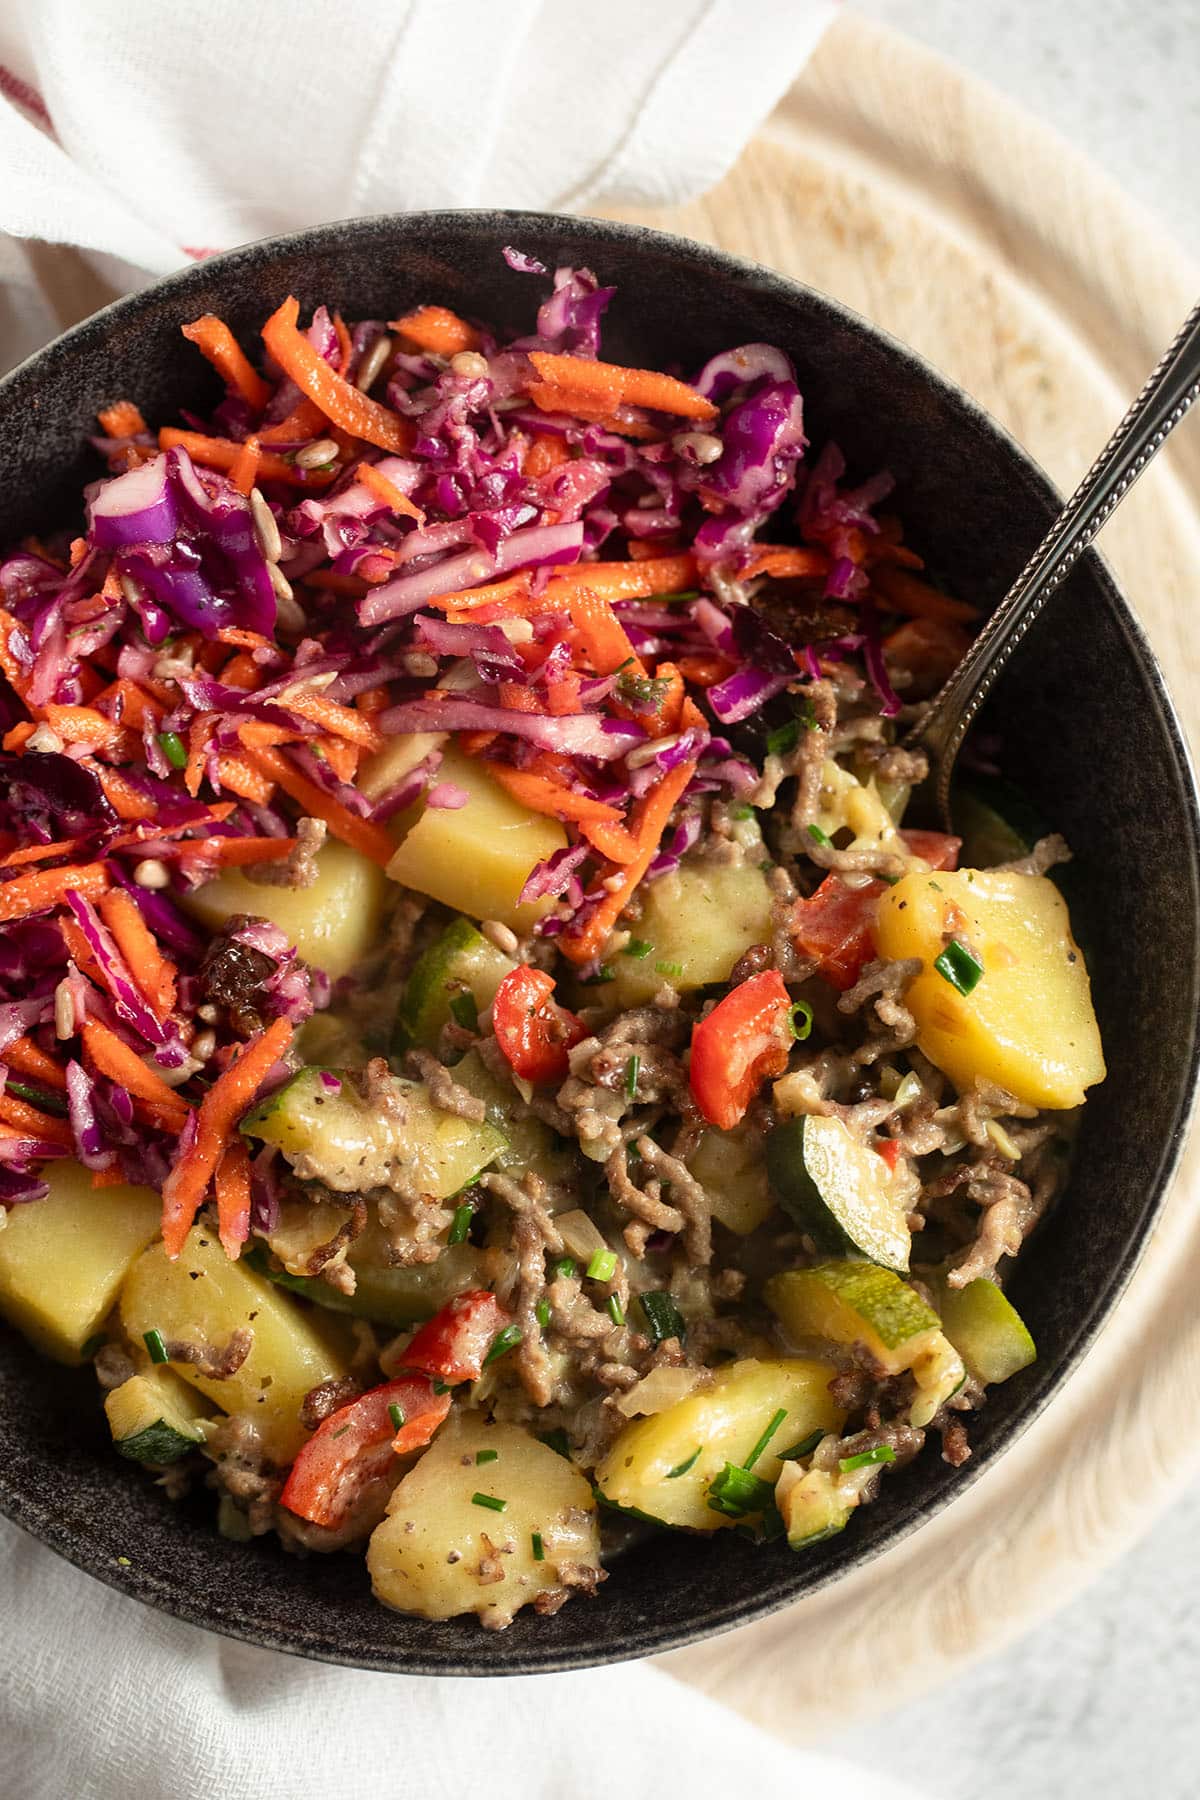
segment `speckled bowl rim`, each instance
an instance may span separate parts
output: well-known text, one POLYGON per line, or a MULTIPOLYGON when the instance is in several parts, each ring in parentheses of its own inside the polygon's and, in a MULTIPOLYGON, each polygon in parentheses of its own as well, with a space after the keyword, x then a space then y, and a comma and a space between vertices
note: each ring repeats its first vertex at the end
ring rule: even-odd
MULTIPOLYGON (((731 1600, 676 1625, 664 1611, 618 1643, 604 1641, 604 1622, 598 1617, 595 1646, 509 1654, 489 1636, 487 1656, 464 1634, 460 1663, 450 1670, 444 1660, 424 1662, 397 1643, 395 1655, 349 1655, 329 1636, 277 1625, 242 1606, 225 1604, 216 1593, 197 1598, 146 1567, 123 1568, 95 1549, 50 1500, 16 1490, 0 1466, 0 1512, 83 1572, 119 1592, 182 1621, 249 1644, 331 1664, 412 1675, 510 1676, 584 1669, 672 1651, 752 1622, 818 1592, 886 1555, 969 1489, 1039 1417, 1082 1361, 1123 1294, 1154 1229, 1185 1144, 1200 1081, 1200 1015, 1198 1008, 1172 1123, 1148 1183, 1144 1230, 1130 1241, 1081 1318, 1053 1376, 961 1471, 950 1489, 929 1495, 878 1539, 862 1544, 846 1562, 780 1581, 762 1597, 731 1600)), ((679 255, 784 304, 797 303, 874 340, 959 410, 1017 466, 1029 487, 1056 508, 1062 496, 1022 446, 968 395, 894 336, 817 289, 698 241, 642 226, 593 218, 513 210, 443 209, 346 219, 249 243, 180 270, 113 302, 31 355, 0 380, 0 413, 42 379, 82 354, 112 326, 129 327, 167 298, 185 305, 191 292, 310 247, 320 254, 350 236, 392 246, 407 234, 456 228, 504 242, 529 232, 552 233, 562 245, 601 252, 606 243, 679 255)), ((1191 756, 1158 659, 1104 558, 1095 548, 1086 553, 1092 577, 1105 591, 1128 654, 1150 690, 1172 756, 1188 824, 1186 848, 1193 894, 1200 890, 1200 795, 1191 756)), ((1200 994, 1200 939, 1189 972, 1192 994, 1200 994)))

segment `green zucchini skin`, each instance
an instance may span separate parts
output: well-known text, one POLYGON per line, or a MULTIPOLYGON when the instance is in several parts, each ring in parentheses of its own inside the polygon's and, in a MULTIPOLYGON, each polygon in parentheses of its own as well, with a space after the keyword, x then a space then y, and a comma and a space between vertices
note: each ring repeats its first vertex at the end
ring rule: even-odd
POLYGON ((890 1170, 873 1148, 858 1141, 839 1118, 807 1115, 785 1121, 769 1134, 766 1146, 767 1176, 780 1203, 823 1255, 861 1257, 900 1274, 908 1271, 911 1241, 903 1207, 892 1194, 890 1170))

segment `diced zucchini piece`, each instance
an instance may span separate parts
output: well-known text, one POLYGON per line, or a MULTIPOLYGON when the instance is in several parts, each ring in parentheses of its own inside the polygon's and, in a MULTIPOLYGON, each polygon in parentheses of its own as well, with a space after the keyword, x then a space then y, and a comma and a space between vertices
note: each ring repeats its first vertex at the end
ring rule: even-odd
POLYGON ((714 1217, 727 1228, 740 1236, 751 1234, 769 1215, 774 1205, 768 1181, 761 1134, 744 1124, 728 1131, 713 1128, 704 1131, 697 1147, 688 1160, 688 1168, 704 1188, 714 1217))
POLYGON ((558 822, 528 811, 495 782, 479 764, 451 745, 445 753, 438 777, 467 791, 469 802, 461 808, 426 808, 404 838, 387 868, 392 880, 427 895, 472 918, 499 920, 519 932, 527 930, 553 903, 550 899, 519 906, 519 895, 533 867, 566 845, 566 834, 558 822))
POLYGON ((362 854, 333 838, 325 843, 317 855, 317 879, 309 888, 290 889, 251 882, 243 872, 234 868, 180 898, 182 905, 213 931, 236 913, 265 917, 277 925, 305 961, 323 970, 334 981, 346 975, 378 944, 387 889, 384 872, 362 854))
POLYGON ((785 1121, 768 1134, 766 1156, 770 1182, 783 1207, 812 1239, 819 1252, 834 1255, 850 1252, 895 1271, 907 1272, 912 1238, 906 1223, 905 1187, 898 1185, 880 1153, 857 1138, 837 1116, 805 1115, 785 1121))
POLYGON ((1025 1323, 999 1287, 987 1278, 978 1278, 962 1288, 953 1288, 942 1276, 936 1284, 936 1298, 945 1335, 960 1354, 969 1373, 988 1384, 1006 1380, 1036 1360, 1036 1348, 1025 1323))
POLYGON ((122 1184, 93 1189, 90 1174, 80 1163, 63 1159, 48 1164, 43 1172, 50 1191, 44 1199, 10 1209, 0 1237, 0 1312, 42 1352, 62 1363, 79 1364, 83 1346, 94 1336, 115 1303, 119 1288, 133 1262, 160 1230, 162 1200, 151 1189, 122 1184))
POLYGON ((108 1393, 103 1404, 117 1452, 135 1461, 164 1465, 180 1459, 204 1442, 203 1420, 207 1415, 195 1392, 169 1367, 152 1365, 108 1393))
POLYGON ((710 1533, 735 1521, 708 1505, 708 1489, 727 1463, 739 1465, 748 1457, 779 1410, 785 1413, 751 1472, 767 1482, 776 1482, 782 1465, 777 1453, 815 1431, 839 1430, 844 1416, 829 1394, 829 1383, 835 1372, 828 1364, 793 1357, 766 1360, 746 1359, 718 1368, 711 1383, 659 1413, 632 1421, 621 1432, 595 1473, 601 1496, 613 1504, 674 1527, 710 1533))
POLYGON ((276 1286, 242 1263, 228 1260, 214 1233, 204 1226, 194 1226, 174 1263, 160 1242, 144 1252, 132 1268, 120 1295, 121 1324, 132 1345, 141 1346, 148 1331, 222 1351, 239 1328, 252 1332, 252 1347, 237 1372, 218 1380, 186 1362, 173 1365, 180 1377, 227 1412, 242 1415, 258 1428, 267 1456, 280 1466, 291 1462, 307 1435, 299 1417, 304 1396, 317 1384, 347 1375, 349 1365, 333 1331, 276 1286))
POLYGON ((517 965, 487 940, 468 919, 459 916, 420 957, 409 974, 397 1022, 397 1049, 413 1045, 435 1048, 442 1028, 464 1001, 471 1021, 492 1004, 499 984, 517 965))
POLYGON ((444 1199, 468 1185, 505 1145, 504 1135, 488 1122, 475 1123, 437 1109, 423 1083, 392 1078, 395 1114, 367 1104, 345 1071, 304 1069, 247 1115, 240 1127, 245 1134, 277 1146, 303 1179, 317 1179, 336 1192, 354 1192, 402 1181, 435 1198, 444 1199))
POLYGON ((772 928, 772 899, 763 871, 754 863, 728 865, 688 860, 677 869, 646 886, 643 912, 632 941, 635 949, 646 943, 652 947, 643 955, 617 954, 608 963, 615 978, 596 992, 603 1004, 625 1008, 649 1002, 664 984, 685 992, 726 980, 737 962, 753 944, 769 941, 772 928))
POLYGON ((803 1469, 797 1462, 784 1465, 776 1487, 776 1504, 783 1520, 790 1548, 797 1550, 805 1548, 839 1533, 846 1525, 858 1501, 858 1483, 821 1469, 803 1469))
POLYGON ((982 869, 1023 858, 1047 832, 1046 826, 1027 797, 1012 784, 1001 778, 971 777, 956 779, 953 795, 953 816, 955 828, 963 838, 962 860, 964 867, 982 869))
POLYGON ((907 988, 906 1002, 919 1026, 918 1046, 963 1091, 978 1078, 990 1079, 1028 1105, 1053 1109, 1080 1105, 1088 1088, 1105 1078, 1105 1064, 1085 964, 1071 933, 1067 905, 1048 877, 990 871, 907 875, 880 899, 875 934, 880 955, 888 959, 918 958, 924 967, 907 988), (983 972, 965 994, 935 966, 952 940, 970 953, 983 972))
POLYGON ((938 1315, 893 1271, 864 1262, 829 1261, 806 1268, 786 1271, 771 1277, 765 1285, 765 1299, 797 1344, 820 1340, 846 1345, 861 1344, 889 1376, 910 1368, 916 1358, 930 1347, 941 1331, 938 1315))
POLYGON ((533 1116, 517 1118, 518 1097, 509 1082, 491 1073, 473 1048, 453 1068, 455 1082, 485 1101, 488 1121, 505 1139, 495 1158, 495 1165, 499 1170, 522 1173, 527 1170, 539 1175, 550 1185, 567 1182, 578 1169, 574 1145, 558 1138, 550 1126, 533 1116))

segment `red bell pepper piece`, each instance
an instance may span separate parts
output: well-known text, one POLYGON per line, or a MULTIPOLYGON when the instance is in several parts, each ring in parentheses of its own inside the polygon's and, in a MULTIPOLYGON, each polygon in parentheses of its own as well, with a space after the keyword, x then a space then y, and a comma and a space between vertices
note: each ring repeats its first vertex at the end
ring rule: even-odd
POLYGON ((951 871, 956 870, 962 839, 941 832, 903 829, 900 835, 908 849, 915 855, 921 857, 934 871, 951 871))
POLYGON ((728 1130, 737 1125, 764 1081, 785 1071, 793 1036, 788 1023, 790 1001, 780 972, 772 970, 749 978, 737 986, 694 1028, 691 1047, 690 1088, 698 1109, 709 1123, 728 1130))
POLYGON ((449 1394, 435 1395, 430 1379, 415 1373, 377 1386, 329 1415, 297 1456, 281 1495, 281 1504, 297 1515, 321 1526, 338 1526, 345 1520, 362 1489, 371 1481, 388 1472, 394 1457, 425 1446, 448 1414, 451 1405, 449 1394), (398 1429, 394 1418, 403 1418, 398 1429))
POLYGON ((504 977, 496 993, 492 1008, 493 1028, 499 1046, 516 1074, 536 1084, 563 1080, 569 1071, 568 1050, 586 1035, 585 1027, 573 1013, 557 1004, 552 998, 556 982, 545 972, 523 964, 504 977))
POLYGON ((405 1353, 405 1364, 449 1383, 458 1383, 476 1380, 481 1376, 485 1356, 500 1331, 511 1322, 511 1316, 489 1290, 479 1289, 460 1293, 418 1330, 405 1353))
POLYGON ((892 1173, 896 1170, 902 1151, 900 1143, 894 1139, 886 1139, 879 1142, 875 1145, 876 1151, 883 1159, 892 1173))
POLYGON ((874 954, 873 928, 879 897, 888 890, 885 883, 876 879, 860 887, 848 887, 836 873, 828 874, 812 896, 795 902, 790 928, 798 954, 817 959, 819 975, 838 990, 850 989, 874 954))

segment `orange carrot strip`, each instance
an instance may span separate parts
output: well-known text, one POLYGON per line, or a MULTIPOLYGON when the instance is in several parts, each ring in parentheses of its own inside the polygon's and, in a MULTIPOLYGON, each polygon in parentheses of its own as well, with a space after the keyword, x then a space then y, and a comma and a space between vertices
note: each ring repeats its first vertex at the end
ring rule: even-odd
POLYGON ((534 437, 524 458, 523 475, 534 480, 569 459, 569 449, 564 439, 556 434, 538 433, 534 437))
POLYGON ((266 747, 303 741, 310 741, 305 734, 290 727, 256 719, 246 719, 237 727, 239 740, 248 748, 266 747))
POLYGON ((292 411, 276 424, 266 428, 259 433, 260 442, 264 444, 287 443, 300 443, 326 434, 328 423, 320 408, 310 399, 303 397, 292 411))
POLYGON ((248 759, 265 776, 274 781, 299 804, 307 815, 323 820, 333 834, 384 868, 395 853, 395 844, 383 828, 350 812, 345 806, 321 789, 275 749, 261 748, 248 753, 248 759))
POLYGON ((418 308, 398 319, 389 322, 389 328, 399 331, 421 350, 448 357, 463 351, 477 350, 482 342, 480 335, 472 326, 448 308, 438 305, 427 305, 418 308))
POLYGON ((106 980, 104 972, 79 924, 73 916, 65 913, 57 922, 70 957, 77 969, 98 987, 106 988, 106 980))
POLYGON ((189 840, 169 847, 163 854, 188 859, 193 857, 223 867, 235 867, 285 858, 296 846, 299 840, 293 837, 270 838, 225 837, 215 836, 200 840, 189 840))
POLYGON ((526 714, 543 714, 545 710, 536 692, 520 683, 509 681, 501 681, 498 685, 498 699, 500 706, 506 709, 526 714))
POLYGON ((184 784, 191 797, 197 797, 203 777, 209 737, 215 716, 209 713, 200 713, 193 718, 189 726, 187 760, 184 772, 184 784))
POLYGON ((591 665, 597 676, 609 675, 629 664, 636 673, 645 674, 645 669, 606 597, 589 589, 577 587, 569 595, 569 605, 572 624, 591 665))
POLYGON ((580 826, 581 835, 602 855, 619 867, 627 866, 636 860, 639 847, 637 841, 623 824, 587 821, 580 826))
POLYGON ((624 367, 569 355, 532 351, 530 359, 542 380, 575 394, 604 401, 612 411, 623 403, 703 421, 717 417, 717 407, 685 383, 656 371, 624 367))
POLYGON ((648 441, 661 441, 664 434, 647 420, 633 417, 623 407, 613 412, 604 400, 595 400, 543 382, 529 384, 527 394, 539 411, 579 418, 617 434, 648 441))
POLYGON ((312 741, 314 749, 319 751, 339 781, 349 784, 353 782, 362 752, 359 746, 341 738, 323 737, 312 741))
POLYGON ((105 1169, 92 1171, 90 1184, 93 1191, 123 1184, 125 1179, 124 1174, 119 1165, 115 1164, 105 1169))
POLYGON ((59 1117, 48 1115, 36 1108, 4 1092, 0 1097, 0 1120, 20 1131, 69 1148, 74 1148, 73 1134, 67 1121, 59 1117))
POLYGON ((575 670, 566 670, 561 678, 548 681, 546 685, 546 700, 548 713, 556 717, 579 714, 583 709, 580 693, 581 676, 575 670))
POLYGON ((382 747, 384 738, 377 728, 354 708, 334 701, 315 689, 291 694, 281 704, 301 717, 320 726, 323 731, 342 737, 370 751, 376 751, 382 747))
POLYGON ((478 731, 472 730, 458 733, 456 738, 457 746, 466 756, 473 757, 480 755, 496 740, 498 733, 494 731, 478 731))
POLYGON ((218 1235, 227 1257, 236 1261, 249 1235, 251 1196, 251 1169, 248 1151, 243 1143, 234 1140, 225 1150, 217 1167, 214 1182, 218 1209, 218 1235))
POLYGON ((618 809, 608 804, 559 785, 542 775, 491 761, 485 765, 493 779, 528 809, 564 821, 622 824, 622 815, 618 809))
POLYGON ((647 558, 630 562, 584 562, 558 569, 547 586, 543 599, 563 606, 571 587, 585 587, 609 600, 644 598, 687 590, 697 585, 697 570, 694 558, 689 552, 676 555, 647 558))
POLYGON ((92 748, 119 748, 128 743, 128 737, 124 727, 89 706, 55 704, 51 701, 44 709, 46 721, 64 740, 86 745, 92 748))
POLYGON ((879 566, 872 570, 872 584, 884 597, 890 609, 914 617, 924 617, 965 623, 979 617, 979 609, 943 594, 905 569, 895 566, 879 566))
POLYGON ((97 415, 98 421, 105 434, 111 438, 132 437, 146 433, 148 428, 140 409, 129 400, 121 400, 101 410, 97 415))
POLYGON ((413 518, 419 527, 424 527, 426 515, 387 477, 371 464, 363 462, 358 465, 357 478, 395 512, 413 518))
POLYGON ((109 888, 109 878, 102 864, 68 865, 19 877, 0 886, 0 924, 49 910, 62 902, 67 891, 72 889, 89 899, 95 899, 109 888))
POLYGON ((89 1017, 83 1022, 82 1035, 85 1051, 97 1070, 137 1097, 151 1103, 175 1119, 177 1128, 191 1109, 190 1104, 146 1065, 135 1051, 99 1020, 89 1017))
POLYGON ((251 767, 244 756, 222 755, 218 760, 218 774, 222 786, 240 797, 262 805, 269 804, 274 792, 274 783, 266 778, 258 769, 251 767))
POLYGON ((163 1239, 169 1258, 177 1258, 218 1163, 242 1114, 247 1110, 269 1069, 288 1049, 294 1030, 288 1020, 281 1018, 249 1042, 240 1056, 218 1077, 201 1102, 194 1141, 178 1158, 163 1186, 163 1239))
POLYGON ((145 691, 129 678, 121 677, 102 688, 93 698, 93 703, 98 710, 102 707, 108 707, 115 722, 140 731, 147 713, 151 713, 156 722, 159 715, 145 691))
POLYGON ((0 742, 5 751, 21 750, 38 727, 31 721, 22 721, 13 727, 0 742))
POLYGON ((296 326, 300 307, 296 299, 290 295, 262 327, 262 337, 280 367, 321 409, 330 420, 358 438, 395 453, 406 451, 412 444, 412 428, 394 412, 367 397, 331 369, 296 326))
POLYGON ((0 866, 7 868, 22 866, 32 863, 48 860, 56 856, 75 854, 83 839, 71 839, 27 846, 7 852, 0 860, 0 866))
POLYGON ((776 578, 798 578, 822 576, 828 572, 830 558, 823 550, 762 544, 754 546, 749 561, 740 572, 742 580, 766 574, 776 578))
POLYGON ((244 691, 249 691, 261 685, 262 675, 259 665, 255 663, 252 656, 247 651, 239 651, 224 666, 220 678, 224 685, 238 688, 244 691))
POLYGON ((349 369, 353 354, 352 341, 349 331, 340 312, 335 310, 333 317, 334 329, 339 348, 340 358, 338 367, 342 376, 349 380, 349 369))
POLYGON ((147 819, 154 817, 155 807, 153 803, 115 770, 92 765, 103 791, 120 819, 130 822, 147 819))
MULTIPOLYGON (((210 436, 173 427, 163 427, 158 434, 159 447, 164 450, 177 446, 187 450, 193 461, 230 473, 244 446, 232 440, 210 436)), ((302 470, 275 454, 263 453, 259 459, 259 479, 284 481, 299 487, 318 489, 327 487, 334 478, 333 471, 302 470)))
POLYGON ((226 626, 220 628, 217 633, 217 640, 224 645, 247 650, 273 649, 272 641, 259 633, 248 629, 226 626))
POLYGON ((273 393, 270 385, 256 372, 226 323, 214 314, 207 314, 181 327, 183 335, 199 349, 229 387, 238 393, 253 410, 262 411, 273 393))
POLYGON ((0 607, 0 669, 18 694, 24 696, 26 681, 26 666, 14 655, 9 642, 14 634, 19 641, 28 642, 24 627, 4 609, 0 607))
POLYGON ((231 480, 241 493, 248 496, 256 484, 262 456, 259 440, 251 434, 240 446, 238 453, 229 471, 231 480))
POLYGON ((737 665, 730 659, 718 653, 684 655, 679 658, 678 667, 685 680, 705 688, 718 684, 734 672, 737 665))
POLYGON ((62 1091, 66 1089, 66 1074, 55 1061, 38 1047, 28 1036, 22 1036, 7 1046, 0 1058, 10 1069, 31 1077, 45 1086, 62 1091))
POLYGON ((215 802, 207 808, 207 815, 170 826, 147 826, 144 821, 137 821, 132 830, 120 834, 112 840, 109 846, 110 851, 139 846, 149 839, 157 840, 177 838, 192 830, 224 822, 236 808, 236 802, 215 802))
MULTIPOLYGON (((578 965, 590 961, 600 952, 616 920, 649 867, 654 857, 671 812, 693 776, 697 765, 694 760, 671 771, 635 805, 629 828, 638 848, 634 860, 620 868, 617 877, 596 910, 589 918, 582 932, 575 936, 564 933, 558 941, 565 954, 578 965)), ((685 728, 703 723, 703 717, 694 705, 685 702, 681 721, 685 728)))
POLYGON ((357 695, 356 703, 359 709, 369 716, 387 709, 390 703, 390 697, 386 686, 377 686, 362 691, 357 695))
POLYGON ((175 1007, 177 972, 173 963, 161 950, 136 903, 124 889, 114 887, 99 900, 98 908, 134 978, 160 1022, 167 1018, 175 1007))
POLYGON ((522 572, 473 589, 461 590, 431 598, 427 604, 440 609, 468 614, 480 608, 497 604, 512 604, 513 612, 519 612, 526 607, 529 599, 531 577, 528 572, 522 572))

